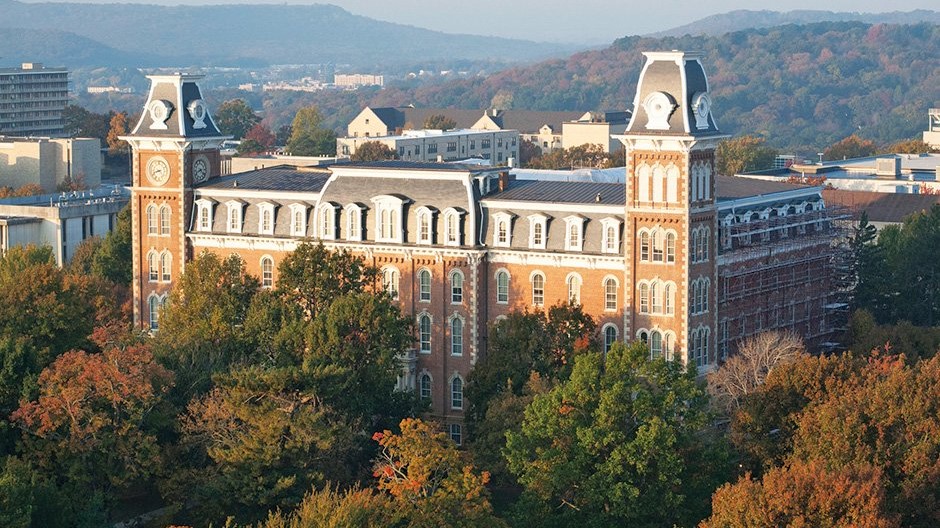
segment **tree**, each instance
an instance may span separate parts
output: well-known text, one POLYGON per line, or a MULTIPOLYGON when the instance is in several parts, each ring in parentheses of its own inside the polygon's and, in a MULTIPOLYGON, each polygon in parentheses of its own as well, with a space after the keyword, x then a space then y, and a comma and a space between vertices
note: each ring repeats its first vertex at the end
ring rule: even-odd
POLYGON ((713 402, 720 411, 728 415, 739 409, 744 398, 763 384, 766 378, 775 367, 795 359, 806 352, 801 338, 793 332, 774 331, 761 333, 746 338, 740 345, 737 353, 715 371, 708 375, 708 388, 713 402))
POLYGON ((332 130, 322 127, 322 117, 316 106, 310 106, 299 109, 291 125, 291 135, 287 144, 287 149, 293 156, 321 156, 336 155, 336 134, 332 130))
POLYGON ((133 483, 145 481, 160 468, 160 452, 155 438, 147 424, 151 414, 173 382, 173 375, 155 362, 148 346, 139 345, 121 349, 111 348, 100 354, 72 351, 62 355, 43 371, 38 380, 39 398, 24 403, 10 417, 24 429, 24 444, 29 455, 48 475, 60 477, 73 490, 97 489, 108 492, 114 489, 124 489, 133 483))
POLYGON ((822 528, 849 527, 872 528, 891 528, 899 526, 897 518, 886 510, 883 473, 869 465, 853 466, 832 470, 819 461, 805 462, 796 461, 782 468, 773 468, 764 475, 761 481, 753 481, 748 473, 735 484, 726 484, 714 493, 712 515, 700 524, 701 528, 744 526, 810 526, 822 528))
POLYGON ((130 151, 130 145, 119 137, 128 135, 127 117, 128 118, 126 111, 112 114, 110 121, 108 133, 106 139, 108 147, 108 154, 112 156, 126 156, 130 151))
POLYGON ((362 144, 356 149, 355 153, 350 156, 351 161, 377 161, 398 159, 397 153, 392 149, 386 145, 377 141, 367 141, 362 144))
POLYGON ((564 149, 556 150, 529 159, 527 167, 538 169, 565 169, 575 167, 608 168, 625 165, 624 153, 620 152, 609 153, 605 151, 603 146, 599 144, 586 144, 564 149))
POLYGON ((935 150, 921 139, 911 139, 895 142, 885 147, 881 152, 888 154, 921 154, 928 153, 935 150))
POLYGON ((389 493, 397 505, 409 520, 407 526, 456 526, 460 527, 501 526, 501 522, 493 516, 486 487, 489 477, 487 472, 477 472, 466 456, 460 452, 446 434, 417 419, 407 418, 401 421, 399 435, 387 430, 373 434, 373 439, 379 443, 381 450, 376 460, 373 474, 378 480, 378 488, 389 493))
POLYGON ((223 259, 212 253, 204 252, 187 265, 170 295, 169 302, 160 315, 160 331, 154 339, 155 351, 162 362, 178 374, 178 392, 183 401, 187 401, 195 394, 201 394, 209 389, 211 374, 224 371, 248 354, 242 327, 252 298, 259 288, 259 281, 245 271, 244 262, 235 254, 223 259))
POLYGON ((379 270, 366 264, 363 258, 355 256, 347 251, 334 251, 326 249, 322 244, 302 243, 287 257, 281 263, 278 268, 277 292, 292 304, 298 306, 308 317, 313 318, 335 298, 345 293, 362 292, 375 285, 379 270))
POLYGON ((640 342, 627 347, 618 343, 605 355, 597 353, 577 356, 571 376, 548 393, 536 396, 527 408, 520 433, 508 432, 505 454, 510 469, 518 478, 530 500, 539 501, 559 525, 577 524, 592 526, 629 525, 669 525, 693 519, 695 500, 684 493, 692 481, 704 477, 689 471, 700 431, 706 424, 706 394, 695 378, 694 367, 686 370, 681 364, 660 359, 650 360, 648 349, 640 342))
POLYGON ((296 510, 288 514, 277 511, 271 512, 266 520, 257 524, 255 528, 336 528, 366 526, 399 526, 404 522, 403 514, 395 508, 388 495, 371 489, 361 489, 357 487, 342 492, 337 488, 329 485, 321 490, 315 489, 306 495, 296 510))
POLYGON ((261 123, 257 123, 246 133, 236 150, 241 155, 264 153, 275 145, 275 136, 268 127, 261 123))
POLYGON ((720 143, 716 151, 716 170, 719 175, 732 175, 757 170, 771 168, 778 151, 766 145, 765 139, 754 136, 744 135, 725 140, 720 143))
POLYGON ((233 136, 236 139, 241 139, 260 119, 244 99, 233 99, 223 102, 215 113, 214 121, 222 134, 233 136))
POLYGON ((100 114, 91 112, 81 106, 70 104, 65 107, 63 112, 64 130, 70 137, 76 137, 97 138, 104 142, 108 135, 111 116, 107 114, 100 114))
POLYGON ((525 140, 521 140, 519 144, 519 165, 522 167, 528 167, 532 165, 535 159, 541 157, 543 154, 541 148, 534 142, 525 140))
POLYGON ((846 346, 851 350, 858 351, 863 354, 870 351, 879 349, 887 344, 891 349, 903 351, 908 358, 912 359, 933 357, 940 349, 940 327, 918 327, 906 321, 902 321, 896 324, 879 325, 872 314, 866 310, 860 309, 853 313, 849 321, 845 339, 846 346))
POLYGON ((115 284, 129 286, 132 279, 131 205, 127 204, 118 214, 114 229, 105 236, 94 255, 91 266, 91 273, 115 284))
POLYGON ((824 158, 827 160, 839 160, 866 157, 874 155, 877 150, 875 143, 871 140, 863 139, 856 134, 853 134, 827 147, 824 151, 824 158))
POLYGON ((442 114, 434 114, 427 117, 423 125, 423 129, 436 130, 449 130, 456 127, 456 121, 442 114))

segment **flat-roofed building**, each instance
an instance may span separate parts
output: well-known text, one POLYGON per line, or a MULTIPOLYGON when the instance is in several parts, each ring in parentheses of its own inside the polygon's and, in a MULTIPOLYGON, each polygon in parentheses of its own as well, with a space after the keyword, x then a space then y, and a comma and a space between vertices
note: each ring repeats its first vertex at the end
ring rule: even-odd
POLYGON ((64 135, 63 113, 68 101, 68 81, 69 71, 65 68, 48 68, 39 63, 23 63, 20 68, 0 68, 0 134, 20 136, 42 136, 55 137, 64 135))
POLYGON ((337 155, 341 157, 352 156, 364 142, 377 142, 385 145, 397 153, 399 159, 409 161, 451 161, 469 158, 483 158, 497 164, 509 163, 510 159, 518 159, 520 135, 517 130, 456 129, 443 131, 439 130, 407 130, 398 135, 371 137, 351 137, 337 138, 337 155))
POLYGON ((80 184, 85 187, 94 188, 101 184, 102 157, 100 143, 97 138, 28 138, 0 136, 0 187, 10 187, 15 189, 30 184, 39 185, 44 192, 54 192, 69 184, 80 184))

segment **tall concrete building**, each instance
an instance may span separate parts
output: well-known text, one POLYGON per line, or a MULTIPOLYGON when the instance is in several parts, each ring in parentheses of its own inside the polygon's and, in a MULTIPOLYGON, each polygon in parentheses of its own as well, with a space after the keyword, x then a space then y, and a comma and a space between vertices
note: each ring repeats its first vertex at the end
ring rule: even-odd
POLYGON ((64 136, 63 112, 68 102, 68 81, 69 71, 65 68, 48 68, 39 63, 23 63, 20 68, 0 68, 0 134, 11 136, 34 136, 55 137, 64 136))

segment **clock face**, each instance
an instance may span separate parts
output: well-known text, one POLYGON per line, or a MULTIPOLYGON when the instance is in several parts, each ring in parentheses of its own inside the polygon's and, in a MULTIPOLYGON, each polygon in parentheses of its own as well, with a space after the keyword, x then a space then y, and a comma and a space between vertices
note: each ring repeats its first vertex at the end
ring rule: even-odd
POLYGON ((170 167, 168 162, 162 157, 157 156, 150 159, 147 164, 147 175, 151 182, 157 185, 162 185, 166 183, 170 175, 170 167))
POLYGON ((193 178, 195 183, 200 183, 206 181, 208 178, 208 163, 206 159, 202 157, 196 159, 193 163, 193 178))

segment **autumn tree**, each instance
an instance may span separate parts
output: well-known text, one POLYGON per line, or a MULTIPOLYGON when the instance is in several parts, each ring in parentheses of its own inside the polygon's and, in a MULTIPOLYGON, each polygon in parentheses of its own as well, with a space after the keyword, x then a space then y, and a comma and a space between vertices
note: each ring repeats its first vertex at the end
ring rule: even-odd
POLYGON ((803 462, 796 461, 786 466, 771 469, 757 482, 748 473, 736 483, 724 485, 715 492, 711 516, 700 524, 700 528, 719 528, 745 526, 809 526, 821 528, 891 528, 900 526, 897 517, 886 510, 885 489, 886 482, 880 470, 869 465, 851 466, 833 470, 820 461, 803 462))
POLYGON ((478 472, 465 454, 459 451, 449 437, 434 426, 417 419, 408 418, 401 421, 398 435, 387 429, 374 435, 381 449, 374 466, 374 475, 378 480, 378 488, 389 493, 395 504, 409 521, 404 525, 411 527, 442 526, 474 527, 503 525, 493 514, 486 487, 489 477, 487 472, 478 472))
POLYGON ((714 405, 728 416, 740 407, 744 398, 763 384, 766 378, 775 367, 795 359, 806 352, 801 338, 793 332, 771 331, 756 334, 745 339, 740 343, 737 353, 708 376, 708 388, 714 405))
POLYGON ((609 153, 605 151, 603 146, 598 144, 586 144, 552 151, 529 159, 527 167, 537 169, 567 169, 576 167, 603 168, 609 168, 625 165, 624 156, 622 152, 609 153))
POLYGON ((725 140, 720 143, 716 151, 716 170, 718 174, 732 176, 740 173, 771 168, 778 152, 774 149, 766 145, 765 139, 756 136, 744 135, 725 140))
POLYGON ((873 156, 878 149, 873 141, 862 138, 856 134, 851 135, 831 145, 824 150, 824 159, 829 160, 840 160, 873 156))
POLYGON ((236 150, 241 155, 264 153, 273 147, 275 143, 275 137, 273 133, 267 126, 262 123, 256 123, 245 135, 236 150))
POLYGON ((404 514, 394 506, 388 494, 382 493, 370 488, 363 489, 356 487, 343 491, 334 486, 329 485, 320 490, 315 489, 308 493, 296 509, 286 513, 279 510, 271 512, 265 520, 256 524, 254 528, 333 528, 375 526, 393 527, 402 525, 404 521, 404 514))
POLYGON ((871 313, 863 309, 854 312, 850 318, 845 337, 845 344, 850 350, 865 351, 870 351, 878 349, 888 344, 892 350, 902 351, 910 359, 934 357, 940 349, 940 327, 932 326, 916 326, 907 321, 901 321, 895 324, 879 324, 871 313))
POLYGON ((286 146, 291 155, 300 156, 331 156, 336 154, 336 135, 334 131, 323 126, 323 119, 316 106, 310 106, 299 109, 291 125, 291 135, 286 146))
POLYGON ((449 130, 456 127, 456 121, 442 114, 434 114, 427 117, 424 122, 423 127, 424 129, 435 130, 449 130))
POLYGON ((537 395, 526 409, 520 433, 508 432, 505 454, 510 469, 525 489, 524 501, 541 505, 544 525, 667 525, 691 521, 699 512, 697 499, 686 495, 691 482, 705 477, 692 470, 699 433, 706 424, 706 393, 696 381, 694 370, 663 359, 651 360, 646 345, 636 344, 626 347, 618 343, 605 355, 598 353, 577 356, 571 376, 546 394, 537 395))
POLYGON ((130 145, 119 137, 128 135, 128 126, 127 124, 128 116, 126 112, 113 113, 110 120, 108 133, 106 138, 106 142, 108 147, 108 154, 111 156, 126 156, 130 151, 130 145))
POLYGON ((139 345, 121 349, 111 348, 100 354, 72 351, 62 355, 43 371, 38 380, 38 397, 21 405, 10 417, 23 429, 25 449, 44 472, 59 479, 74 492, 91 489, 112 492, 146 480, 160 468, 160 452, 150 423, 151 415, 172 383, 174 376, 155 361, 147 345, 139 345))
POLYGON ((232 99, 222 103, 214 114, 213 119, 222 134, 233 136, 236 139, 241 139, 256 124, 260 121, 260 116, 259 118, 244 99, 232 99))
POLYGON ((397 153, 392 149, 386 145, 377 141, 367 141, 358 146, 355 152, 350 157, 350 161, 377 161, 398 159, 397 153))
POLYGON ((884 149, 881 149, 882 152, 888 154, 922 154, 931 152, 936 150, 926 143, 921 139, 910 139, 896 142, 886 146, 884 149))
POLYGON ((531 167, 535 159, 540 157, 543 155, 542 150, 537 144, 531 141, 521 140, 519 144, 519 166, 524 167, 531 167))

